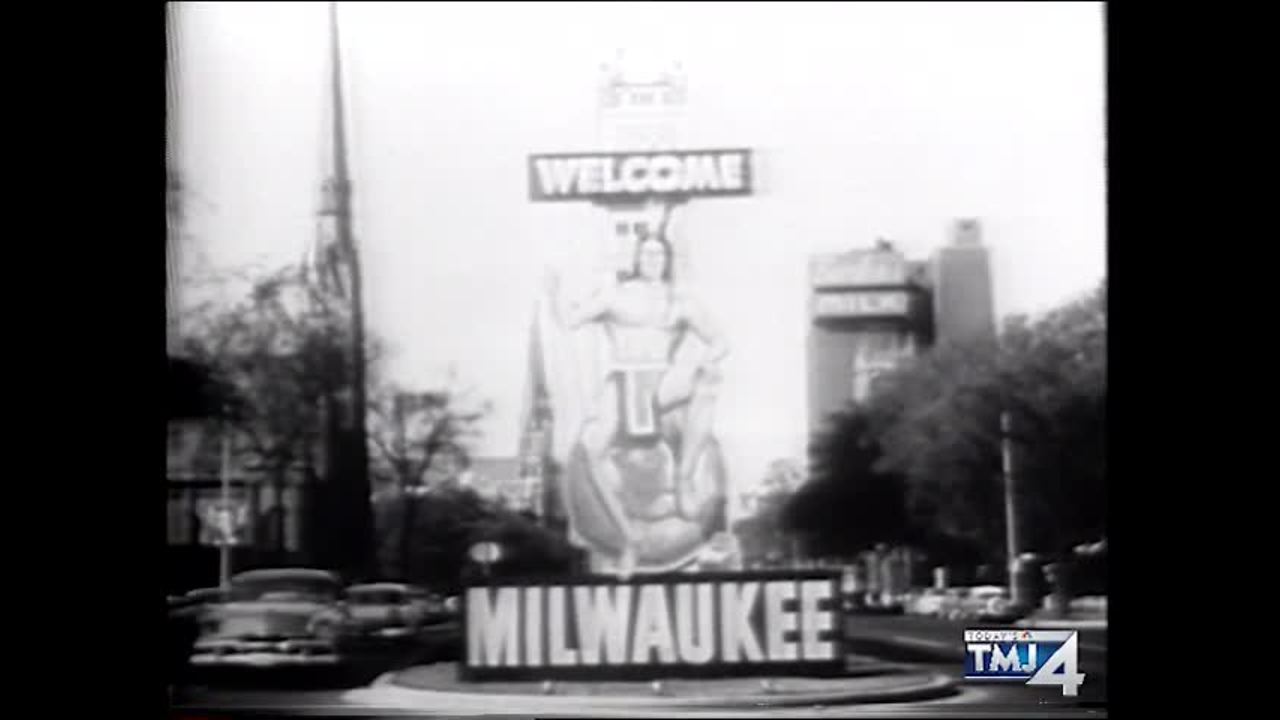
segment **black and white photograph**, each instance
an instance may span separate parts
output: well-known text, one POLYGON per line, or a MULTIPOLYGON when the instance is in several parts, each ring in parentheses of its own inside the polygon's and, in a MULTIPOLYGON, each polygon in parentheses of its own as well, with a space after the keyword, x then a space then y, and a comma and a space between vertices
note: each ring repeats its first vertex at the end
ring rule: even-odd
POLYGON ((167 693, 173 717, 267 715, 597 717, 1107 716, 1107 4, 1093 2, 176 2, 166 4, 167 420, 167 693))

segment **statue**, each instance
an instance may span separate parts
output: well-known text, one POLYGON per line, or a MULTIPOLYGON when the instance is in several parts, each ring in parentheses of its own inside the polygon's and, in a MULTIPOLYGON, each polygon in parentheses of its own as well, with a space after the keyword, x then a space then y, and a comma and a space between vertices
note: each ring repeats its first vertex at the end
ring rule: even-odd
POLYGON ((565 331, 594 324, 603 331, 606 359, 594 395, 582 417, 566 470, 566 506, 576 541, 592 550, 594 571, 629 576, 633 573, 694 569, 710 549, 729 557, 737 554, 726 524, 728 492, 723 460, 712 432, 714 408, 721 381, 720 363, 729 351, 723 337, 699 304, 674 284, 672 247, 665 235, 666 217, 657 231, 643 231, 635 242, 632 266, 612 283, 579 303, 563 303, 558 275, 551 274, 546 285, 556 322, 565 331))

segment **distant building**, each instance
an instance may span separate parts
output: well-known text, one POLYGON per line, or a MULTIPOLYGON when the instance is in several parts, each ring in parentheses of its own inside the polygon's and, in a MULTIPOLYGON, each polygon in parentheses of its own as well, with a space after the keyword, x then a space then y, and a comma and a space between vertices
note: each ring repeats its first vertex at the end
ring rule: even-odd
POLYGON ((981 229, 977 220, 963 219, 954 224, 951 242, 937 251, 933 261, 931 278, 934 302, 933 314, 939 340, 967 341, 993 338, 996 333, 992 282, 989 253, 981 240, 981 229))
MULTIPOLYGON (((234 423, 229 437, 226 503, 235 519, 232 571, 272 565, 322 563, 325 536, 331 534, 322 517, 341 501, 333 496, 322 439, 300 440, 287 464, 276 468, 266 463, 250 435, 234 423)), ((175 591, 216 584, 218 576, 217 511, 223 505, 223 447, 224 425, 219 416, 222 404, 237 405, 234 389, 205 378, 204 387, 169 411, 166 467, 168 572, 167 579, 175 591), (205 406, 197 413, 195 405, 205 406)), ((293 356, 279 355, 270 360, 259 357, 257 363, 275 362, 286 365, 297 361, 293 356)), ((171 366, 183 367, 195 363, 171 359, 171 366)), ((176 402, 171 388, 171 403, 176 402)))
MULTIPOLYGON (((221 474, 221 428, 217 419, 173 419, 169 422, 167 528, 169 554, 167 580, 175 591, 211 585, 217 582, 218 548, 213 537, 210 514, 223 498, 221 474)), ((306 561, 307 540, 305 522, 308 491, 313 486, 304 467, 294 466, 277 475, 262 467, 243 464, 236 459, 247 456, 247 440, 242 434, 233 436, 227 496, 239 519, 232 559, 233 571, 255 566, 306 561)))
POLYGON ((810 323, 808 345, 810 431, 818 431, 832 414, 845 408, 850 401, 861 402, 867 398, 873 378, 932 343, 932 301, 924 265, 909 261, 889 243, 880 241, 875 247, 813 257, 810 263, 810 323))
POLYGON ((521 459, 513 457, 479 457, 470 459, 470 465, 459 474, 459 485, 474 491, 484 499, 499 503, 508 508, 517 511, 536 511, 539 488, 530 477, 521 474, 521 459))
POLYGON ((988 251, 981 243, 980 224, 974 219, 956 221, 950 243, 937 252, 931 262, 907 260, 891 243, 882 240, 872 247, 810 258, 810 322, 808 346, 809 433, 819 432, 832 414, 868 398, 874 378, 939 341, 976 339, 995 336, 994 313, 988 251))

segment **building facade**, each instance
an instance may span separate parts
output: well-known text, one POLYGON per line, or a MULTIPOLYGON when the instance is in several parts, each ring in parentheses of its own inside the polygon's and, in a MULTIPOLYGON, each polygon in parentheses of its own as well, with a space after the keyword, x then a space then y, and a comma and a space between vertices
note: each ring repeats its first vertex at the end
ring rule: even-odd
POLYGON ((808 338, 809 424, 811 432, 820 431, 831 415, 845 408, 849 403, 866 401, 872 379, 932 343, 932 297, 924 265, 908 261, 893 245, 882 241, 872 248, 817 256, 810 261, 810 324, 808 338))
POLYGON ((981 226, 976 219, 961 219, 954 224, 950 242, 938 250, 933 259, 931 270, 934 303, 933 312, 939 338, 952 341, 976 341, 995 338, 996 328, 989 251, 982 243, 981 226))
POLYGON ((928 261, 911 261, 889 243, 881 240, 874 247, 811 257, 809 270, 810 322, 807 353, 809 426, 810 434, 821 432, 833 414, 868 399, 874 378, 940 341, 968 341, 995 337, 993 297, 988 249, 982 244, 980 223, 970 218, 955 222, 949 242, 928 261))
POLYGON ((243 436, 234 436, 226 470, 228 491, 223 494, 220 422, 214 418, 170 419, 167 461, 167 535, 168 557, 167 579, 172 593, 217 584, 220 534, 216 532, 217 514, 226 498, 233 531, 232 560, 233 573, 255 567, 307 562, 306 505, 314 485, 302 467, 292 467, 278 473, 246 463, 247 443, 243 436))

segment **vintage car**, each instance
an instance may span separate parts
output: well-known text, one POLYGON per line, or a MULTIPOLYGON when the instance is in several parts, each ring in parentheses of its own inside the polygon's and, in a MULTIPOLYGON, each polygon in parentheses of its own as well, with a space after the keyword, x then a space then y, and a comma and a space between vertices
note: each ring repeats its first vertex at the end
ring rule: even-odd
POLYGON ((361 632, 387 638, 403 638, 415 635, 426 625, 443 620, 446 614, 442 600, 422 588, 406 584, 385 582, 354 585, 346 589, 345 598, 354 620, 361 632))
POLYGON ((908 613, 931 616, 954 621, 1010 622, 1020 615, 1010 602, 1007 589, 998 586, 955 587, 942 590, 931 588, 909 600, 908 613))
POLYGON ((980 586, 971 589, 963 608, 965 619, 973 618, 985 622, 1011 622, 1021 615, 1013 605, 1007 588, 996 586, 980 586))
POLYGON ((342 598, 342 582, 334 573, 310 569, 264 569, 245 572, 231 578, 229 595, 223 603, 207 607, 199 619, 200 633, 191 659, 194 666, 245 666, 254 667, 338 665, 342 663, 356 633, 354 621, 342 598))
POLYGON ((199 588, 189 591, 182 596, 177 604, 184 608, 191 609, 197 609, 204 608, 219 604, 226 600, 226 593, 220 588, 212 587, 210 588, 199 588))

